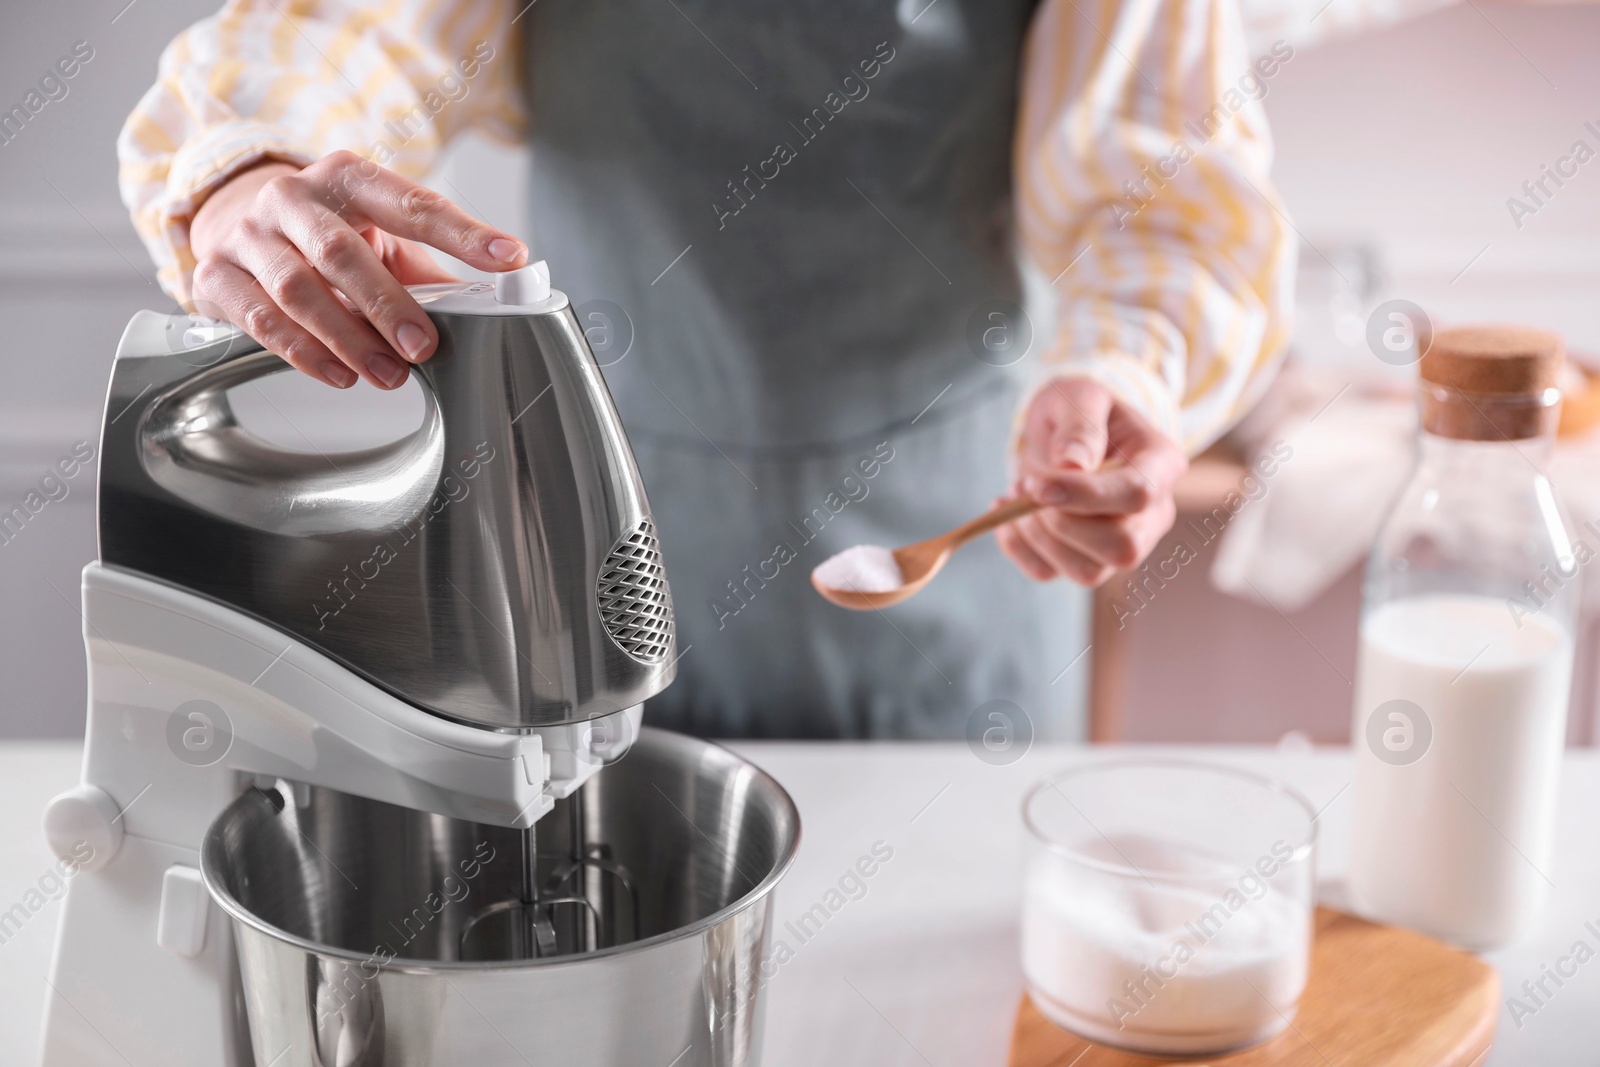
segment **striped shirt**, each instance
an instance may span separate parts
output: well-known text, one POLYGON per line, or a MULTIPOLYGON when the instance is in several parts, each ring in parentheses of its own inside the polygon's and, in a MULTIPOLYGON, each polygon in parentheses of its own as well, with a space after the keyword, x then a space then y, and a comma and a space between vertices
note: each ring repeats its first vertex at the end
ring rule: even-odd
MULTIPOLYGON (((1218 437, 1260 396, 1287 342, 1296 247, 1292 228, 1268 177, 1272 148, 1259 98, 1288 46, 1248 56, 1237 0, 1044 0, 1026 41, 1014 155, 1018 228, 1023 251, 1052 285, 1060 313, 1040 363, 1044 373, 1092 376, 1194 452, 1218 437)), ((304 164, 338 148, 350 149, 411 178, 424 178, 452 137, 469 127, 514 142, 527 128, 515 79, 519 68, 516 0, 228 0, 222 10, 178 35, 161 56, 158 79, 127 120, 118 143, 122 196, 171 296, 184 304, 195 265, 188 224, 207 195, 243 168, 268 158, 304 164)))

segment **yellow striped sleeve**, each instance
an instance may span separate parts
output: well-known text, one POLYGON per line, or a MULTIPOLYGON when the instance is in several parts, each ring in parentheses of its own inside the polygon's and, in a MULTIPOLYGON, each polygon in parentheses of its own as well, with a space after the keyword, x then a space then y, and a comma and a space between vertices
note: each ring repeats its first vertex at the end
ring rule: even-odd
POLYGON ((155 260, 162 285, 180 303, 186 302, 195 262, 188 241, 190 219, 209 194, 237 172, 266 158, 303 164, 337 149, 348 149, 412 177, 424 176, 453 135, 473 126, 505 141, 519 138, 524 121, 518 93, 520 61, 510 0, 229 0, 219 12, 184 31, 162 54, 158 77, 126 121, 118 141, 119 185, 137 230, 155 260))
POLYGON ((1101 383, 1195 453, 1226 431, 1265 389, 1286 345, 1292 305, 1296 237, 1268 175, 1272 152, 1261 99, 1293 50, 1280 42, 1255 56, 1247 55, 1237 0, 1046 0, 1030 31, 1024 58, 1021 106, 1014 149, 1019 235, 1028 256, 1051 282, 1059 312, 1055 333, 1041 360, 1042 382, 1061 374, 1089 376, 1101 383))

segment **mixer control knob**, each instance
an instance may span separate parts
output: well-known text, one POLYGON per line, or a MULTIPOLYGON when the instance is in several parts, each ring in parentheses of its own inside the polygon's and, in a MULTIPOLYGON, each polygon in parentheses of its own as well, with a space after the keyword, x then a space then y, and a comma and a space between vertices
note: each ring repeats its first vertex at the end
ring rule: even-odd
POLYGON ((498 303, 520 305, 538 303, 548 299, 551 293, 549 266, 546 261, 540 260, 516 270, 500 273, 495 276, 495 298, 498 303))
POLYGON ((51 849, 60 860, 84 871, 98 870, 108 864, 122 843, 124 829, 121 809, 108 793, 93 785, 81 784, 51 799, 44 812, 44 831, 51 849))

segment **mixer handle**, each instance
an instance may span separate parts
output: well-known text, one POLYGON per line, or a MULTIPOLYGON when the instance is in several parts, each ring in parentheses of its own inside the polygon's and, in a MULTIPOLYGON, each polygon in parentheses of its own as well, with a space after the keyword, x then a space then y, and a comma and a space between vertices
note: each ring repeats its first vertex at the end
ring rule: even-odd
POLYGON ((235 327, 193 318, 143 312, 130 323, 119 350, 107 411, 105 455, 137 455, 147 478, 197 509, 249 527, 275 533, 302 536, 386 528, 416 517, 436 491, 444 464, 444 431, 439 402, 426 373, 416 373, 424 398, 424 421, 412 434, 379 446, 330 454, 301 452, 275 446, 241 426, 227 398, 230 390, 292 367, 235 327), (132 435, 125 452, 111 438, 114 433, 132 435), (129 408, 143 409, 129 418, 129 408))

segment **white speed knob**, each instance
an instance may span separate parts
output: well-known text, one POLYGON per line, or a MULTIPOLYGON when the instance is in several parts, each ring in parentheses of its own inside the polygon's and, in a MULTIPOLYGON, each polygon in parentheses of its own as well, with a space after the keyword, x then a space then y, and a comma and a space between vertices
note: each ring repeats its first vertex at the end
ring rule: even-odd
POLYGON ((122 843, 124 830, 121 810, 111 796, 95 785, 82 784, 51 799, 46 808, 43 821, 46 838, 54 854, 62 861, 85 871, 98 870, 110 862, 122 843))
POLYGON ((550 274, 547 261, 539 260, 519 269, 495 275, 495 300, 500 304, 521 305, 535 304, 548 299, 551 295, 550 274))

